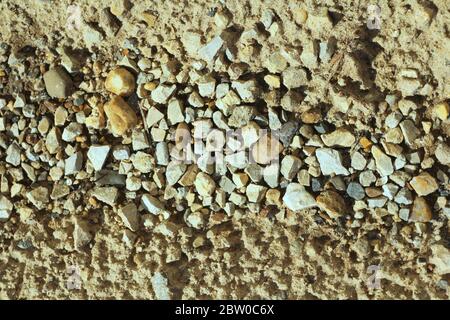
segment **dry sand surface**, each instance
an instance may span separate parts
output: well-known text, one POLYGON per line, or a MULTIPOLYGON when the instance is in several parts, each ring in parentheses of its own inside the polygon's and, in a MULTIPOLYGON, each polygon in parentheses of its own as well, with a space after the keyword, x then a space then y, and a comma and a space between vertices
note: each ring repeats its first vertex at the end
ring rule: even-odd
POLYGON ((449 0, 340 1, 236 0, 209 1, 45 0, 1 0, 0 9, 0 299, 448 299, 450 275, 449 230, 450 121, 449 116, 450 81, 449 0))

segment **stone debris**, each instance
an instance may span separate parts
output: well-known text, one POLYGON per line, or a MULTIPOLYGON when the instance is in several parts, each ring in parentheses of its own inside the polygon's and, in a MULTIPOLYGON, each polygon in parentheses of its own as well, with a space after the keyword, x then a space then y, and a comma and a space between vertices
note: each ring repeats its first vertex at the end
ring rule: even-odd
POLYGON ((304 209, 310 208, 316 206, 316 202, 314 198, 310 193, 306 191, 305 187, 297 183, 290 183, 287 187, 285 193, 283 197, 283 201, 287 208, 295 212, 298 212, 304 209))
POLYGON ((430 194, 434 192, 438 189, 438 185, 434 177, 432 176, 427 172, 423 172, 417 176, 414 177, 410 182, 410 184, 419 196, 425 196, 430 194))
POLYGON ((133 75, 126 68, 120 67, 109 72, 109 73, 105 81, 105 87, 108 91, 120 96, 128 96, 132 94, 135 90, 135 80, 133 75))
POLYGON ((124 134, 129 130, 135 127, 137 123, 137 117, 133 109, 119 96, 114 96, 109 102, 105 104, 104 109, 106 116, 108 117, 111 128, 113 134, 120 136, 124 134))
POLYGON ((349 175, 349 171, 343 166, 342 161, 342 157, 339 151, 333 149, 327 148, 321 148, 316 150, 316 156, 319 163, 323 175, 329 175, 333 174, 338 175, 349 175))
MULTIPOLYGON (((129 274, 116 267, 120 263, 138 268, 127 296, 164 299, 229 298, 230 268, 245 274, 242 289, 250 282, 259 284, 251 290, 237 290, 234 298, 269 298, 304 297, 304 285, 291 277, 292 273, 307 274, 307 283, 319 283, 317 263, 324 274, 333 274, 329 258, 337 255, 348 272, 348 259, 352 260, 352 277, 360 279, 368 262, 386 266, 402 264, 402 272, 391 268, 389 272, 399 290, 364 290, 357 286, 352 298, 391 298, 401 291, 404 298, 447 298, 448 251, 446 245, 449 218, 450 114, 445 68, 447 53, 445 42, 441 3, 411 2, 406 9, 394 3, 388 7, 390 18, 372 38, 351 24, 352 6, 324 6, 310 1, 274 6, 259 4, 250 10, 219 1, 211 7, 194 2, 183 7, 181 16, 173 3, 151 6, 136 1, 118 0, 106 5, 60 8, 60 4, 46 1, 26 7, 6 0, 3 13, 5 39, 11 38, 9 26, 16 26, 15 43, 0 43, 0 228, 12 257, 26 266, 32 249, 37 256, 26 276, 39 277, 40 269, 49 271, 48 278, 59 282, 60 274, 47 266, 50 253, 62 253, 73 264, 83 256, 97 268, 99 261, 110 256, 107 267, 114 271, 114 288, 99 290, 98 274, 88 265, 85 273, 93 277, 92 290, 70 291, 76 299, 80 294, 103 299, 126 288, 129 274), (82 17, 57 33, 37 12, 35 6, 51 21, 61 9, 74 19, 82 8, 82 17), (137 290, 135 284, 146 278, 153 291, 137 290), (265 266, 267 282, 255 277, 260 263, 265 266), (33 28, 25 30, 22 17, 33 17, 33 28), (422 49, 417 50, 411 30, 415 30, 422 49), (406 273, 418 281, 404 281, 406 273), (303 263, 291 263, 294 256, 303 263)), ((323 283, 308 294, 327 298, 326 290, 337 282, 323 283)), ((15 283, 21 273, 5 272, 5 283, 15 283)), ((17 293, 0 284, 4 298, 17 298, 17 293)), ((34 288, 20 292, 24 298, 43 293, 34 288)), ((5 270, 18 269, 10 258, 5 270)), ((61 264, 52 254, 52 263, 61 264)), ((348 298, 346 291, 338 298, 348 298)))
POLYGON ((65 69, 61 66, 56 66, 58 67, 53 68, 46 72, 43 76, 46 90, 50 97, 55 98, 65 98, 72 94, 73 90, 73 84, 72 80, 70 76, 65 69))

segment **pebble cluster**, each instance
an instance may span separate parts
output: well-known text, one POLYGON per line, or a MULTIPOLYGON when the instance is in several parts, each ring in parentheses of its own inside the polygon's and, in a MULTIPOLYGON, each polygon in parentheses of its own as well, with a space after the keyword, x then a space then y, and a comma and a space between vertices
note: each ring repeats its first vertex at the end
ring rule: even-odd
MULTIPOLYGON (((25 223, 39 214, 73 215, 73 249, 86 251, 96 235, 88 212, 105 206, 114 211, 123 227, 123 241, 132 248, 140 231, 151 230, 172 238, 181 227, 180 218, 186 227, 207 232, 209 227, 250 212, 268 217, 280 214, 314 215, 329 224, 356 230, 370 217, 379 217, 399 226, 403 233, 420 234, 448 220, 450 213, 449 188, 450 147, 448 141, 450 107, 447 99, 424 106, 422 97, 426 95, 428 85, 418 80, 420 70, 403 69, 398 91, 389 92, 372 100, 362 98, 355 93, 342 90, 351 82, 366 86, 363 63, 339 49, 334 41, 312 42, 299 50, 288 48, 273 52, 262 70, 251 70, 246 62, 268 34, 276 33, 280 26, 270 9, 262 18, 260 26, 239 33, 233 25, 231 13, 222 8, 214 14, 214 21, 221 32, 205 43, 201 42, 201 34, 191 31, 183 45, 198 58, 189 65, 183 65, 167 52, 151 50, 145 53, 124 48, 116 62, 111 63, 65 50, 54 54, 49 64, 43 52, 24 49, 15 52, 3 43, 0 49, 0 189, 0 221, 4 223, 16 216, 25 223), (319 65, 340 66, 343 76, 336 80, 320 79, 333 100, 331 105, 320 104, 309 95, 308 86, 319 65), (14 72, 31 78, 23 87, 14 86, 14 72)), ((310 24, 331 24, 329 17, 312 16, 307 19, 310 24)), ((436 261, 449 261, 449 251, 442 248, 436 261)), ((86 42, 97 41, 95 30, 86 30, 86 42)), ((204 246, 205 238, 199 235, 193 241, 194 248, 204 246)), ((448 273, 448 265, 437 262, 438 272, 448 273)), ((421 247, 420 238, 410 238, 414 246, 421 247)), ((308 12, 297 12, 297 19, 306 18, 308 12)), ((441 240, 441 234, 434 234, 435 240, 441 240)))

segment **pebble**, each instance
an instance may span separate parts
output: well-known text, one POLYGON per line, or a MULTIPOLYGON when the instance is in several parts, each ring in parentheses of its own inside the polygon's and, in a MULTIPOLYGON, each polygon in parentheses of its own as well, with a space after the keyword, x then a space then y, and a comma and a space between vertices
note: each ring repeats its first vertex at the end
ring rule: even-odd
POLYGON ((279 155, 284 149, 283 145, 279 141, 279 140, 272 135, 266 134, 259 139, 257 143, 253 145, 252 152, 252 156, 256 163, 261 164, 269 164, 272 160, 278 159, 279 155))
MULTIPOLYGON (((434 244, 430 246, 431 250, 431 255, 429 259, 429 262, 434 265, 434 269, 433 271, 439 275, 440 275, 444 276, 450 274, 450 252, 448 248, 441 244, 434 244)), ((445 290, 449 289, 448 288, 448 284, 446 287, 445 285, 445 290)))
POLYGON ((389 200, 393 200, 399 189, 399 186, 396 185, 392 183, 387 183, 382 186, 383 191, 383 195, 386 196, 389 200))
POLYGON ((184 110, 183 104, 181 100, 173 98, 170 101, 167 108, 167 118, 169 121, 171 125, 173 125, 184 122, 185 121, 184 110))
POLYGON ((386 203, 388 199, 387 198, 383 196, 378 196, 380 197, 376 197, 367 199, 367 201, 369 208, 382 208, 386 203))
POLYGON ((394 111, 387 116, 385 120, 385 125, 389 128, 396 128, 402 119, 403 117, 401 113, 397 111, 394 111))
POLYGON ((355 151, 352 156, 351 159, 351 166, 355 169, 361 171, 366 167, 367 163, 367 161, 364 156, 360 153, 356 151, 355 151))
POLYGON ((91 195, 100 201, 105 203, 111 206, 115 206, 118 196, 119 196, 119 192, 117 188, 113 186, 110 186, 106 187, 95 187, 91 195))
POLYGON ((68 117, 68 112, 66 108, 62 106, 60 106, 55 110, 54 117, 54 125, 56 126, 60 126, 64 125, 68 117))
POLYGON ((331 190, 327 190, 322 192, 316 199, 317 205, 329 215, 333 219, 337 218, 347 213, 347 208, 346 204, 344 200, 340 194, 336 192, 331 190))
POLYGON ((378 146, 372 146, 371 151, 373 156, 375 160, 377 171, 379 172, 381 176, 387 176, 391 175, 394 171, 394 169, 391 158, 384 153, 378 146))
POLYGON ((450 166, 450 148, 446 143, 442 142, 438 142, 438 143, 437 147, 435 151, 435 155, 438 161, 442 164, 448 166, 450 166))
POLYGON ((120 207, 118 211, 118 214, 125 226, 129 229, 134 232, 138 230, 140 225, 140 219, 136 205, 132 202, 120 207))
POLYGON ((164 219, 168 219, 170 216, 170 212, 167 211, 164 206, 158 199, 154 197, 149 194, 144 194, 141 198, 141 203, 145 210, 154 215, 162 215, 164 219))
POLYGON ((301 159, 295 156, 291 155, 287 155, 282 159, 281 164, 281 170, 280 168, 281 173, 286 179, 291 180, 295 177, 302 165, 302 163, 301 159))
POLYGON ((90 229, 88 223, 80 218, 76 217, 75 220, 73 235, 74 242, 74 246, 77 251, 80 251, 93 240, 93 236, 90 231, 90 229))
POLYGON ((111 128, 112 133, 119 136, 123 135, 129 130, 135 127, 137 123, 137 117, 134 111, 125 101, 122 97, 118 96, 114 96, 109 102, 104 105, 104 110, 109 120, 111 128))
POLYGON ((333 149, 327 148, 320 148, 316 150, 315 154, 318 161, 323 175, 329 175, 333 174, 340 175, 350 175, 349 171, 343 166, 342 161, 342 157, 339 151, 333 149))
POLYGON ((147 134, 144 130, 140 129, 136 129, 132 131, 132 147, 134 151, 137 151, 146 149, 150 147, 150 145, 148 141, 147 134))
POLYGON ((355 143, 356 139, 354 135, 349 131, 348 130, 343 128, 340 128, 330 133, 321 135, 321 138, 325 145, 329 147, 333 147, 337 146, 342 147, 350 147, 355 143))
POLYGON ((430 208, 428 204, 425 199, 425 198, 421 197, 417 197, 414 201, 412 207, 410 217, 409 216, 410 221, 415 222, 429 222, 432 218, 432 213, 430 208))
POLYGON ((81 124, 74 122, 73 122, 64 128, 62 136, 62 140, 68 142, 73 142, 78 136, 82 134, 83 130, 83 126, 81 124))
POLYGON ((435 178, 432 176, 427 172, 423 172, 416 176, 410 181, 410 184, 419 196, 425 196, 430 194, 434 192, 438 189, 438 185, 435 178))
POLYGON ((9 219, 11 214, 13 211, 14 207, 12 202, 5 196, 1 194, 0 195, 0 221, 5 221, 9 219))
POLYGON ((95 170, 98 171, 102 170, 111 148, 109 145, 92 145, 89 149, 87 153, 87 157, 91 162, 95 170))
POLYGON ((297 212, 307 208, 310 208, 316 206, 316 202, 314 198, 311 194, 306 191, 305 187, 297 183, 290 183, 287 187, 285 193, 283 197, 283 201, 287 208, 295 212, 297 212))
POLYGON ((284 86, 290 89, 298 88, 298 87, 307 85, 308 81, 307 73, 304 69, 296 67, 288 67, 288 68, 284 70, 282 74, 283 82, 284 86))
POLYGON ((347 187, 347 194, 352 198, 356 200, 360 200, 364 199, 365 195, 365 192, 363 187, 359 183, 355 182, 350 182, 347 187))
POLYGON ((139 151, 133 155, 131 159, 133 165, 136 169, 142 173, 150 173, 152 169, 154 166, 154 161, 153 157, 149 154, 141 151, 139 151))
POLYGON ((73 154, 65 160, 64 172, 66 176, 68 175, 75 174, 75 175, 81 170, 83 163, 83 157, 82 153, 79 151, 73 154))
POLYGON ((43 77, 46 89, 50 97, 55 98, 65 98, 71 95, 73 91, 73 84, 72 80, 66 70, 62 66, 58 66, 51 69, 45 73, 43 77))
POLYGON ((248 185, 246 189, 246 194, 249 201, 255 203, 261 202, 264 197, 266 192, 268 188, 266 188, 266 187, 254 184, 253 185, 252 183, 248 185))
POLYGON ((147 126, 150 128, 164 118, 164 114, 154 107, 152 107, 148 110, 147 114, 146 119, 147 126))
POLYGON ((136 88, 135 81, 133 74, 123 67, 119 67, 109 72, 105 81, 105 86, 108 91, 120 96, 128 96, 132 94, 136 88))
POLYGON ((413 202, 413 198, 412 194, 410 190, 406 188, 402 188, 396 195, 394 199, 395 202, 399 204, 409 205, 410 204, 413 202))
POLYGON ((167 102, 175 92, 176 90, 176 86, 175 84, 171 85, 164 84, 160 84, 158 87, 151 92, 151 97, 153 101, 159 104, 163 104, 167 103, 167 102))
POLYGON ((420 136, 420 130, 415 126, 413 121, 408 119, 406 120, 405 120, 400 123, 400 127, 404 137, 406 143, 409 145, 413 144, 416 139, 420 136))
POLYGON ((216 185, 214 181, 210 176, 203 172, 199 172, 196 177, 195 182, 194 180, 194 185, 196 189, 199 194, 200 195, 204 197, 207 196, 211 196, 216 188, 216 185))
POLYGON ((374 171, 368 170, 364 171, 359 175, 359 181, 362 186, 367 187, 374 183, 376 181, 376 177, 373 172, 374 171))
POLYGON ((6 162, 12 164, 10 165, 16 166, 20 165, 21 161, 21 149, 15 142, 10 144, 6 151, 6 156, 5 160, 6 162))
POLYGON ((236 90, 236 91, 243 102, 247 103, 251 103, 255 102, 257 98, 259 98, 260 91, 258 83, 253 79, 249 80, 237 80, 232 82, 231 87, 236 90))
POLYGON ((42 186, 35 188, 29 192, 27 194, 27 199, 39 210, 40 210, 44 209, 49 201, 49 192, 47 188, 42 186))
POLYGON ((435 116, 436 117, 443 121, 445 121, 449 116, 450 112, 450 108, 449 104, 445 101, 444 101, 437 104, 433 107, 433 112, 435 116))
POLYGON ((216 57, 219 52, 222 48, 224 44, 224 42, 220 36, 216 36, 207 44, 198 50, 198 53, 199 57, 209 63, 213 61, 216 57))
POLYGON ((113 155, 114 159, 119 160, 126 160, 130 158, 130 150, 128 146, 122 145, 117 145, 113 147, 113 155))

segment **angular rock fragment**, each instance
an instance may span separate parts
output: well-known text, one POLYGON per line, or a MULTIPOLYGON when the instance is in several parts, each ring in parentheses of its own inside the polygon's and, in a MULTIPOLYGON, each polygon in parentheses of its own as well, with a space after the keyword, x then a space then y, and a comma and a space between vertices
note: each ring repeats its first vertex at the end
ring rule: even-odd
POLYGON ((434 177, 432 176, 427 172, 422 172, 422 173, 412 179, 410 183, 411 185, 419 196, 425 196, 432 193, 438 189, 438 185, 434 177))
POLYGON ((347 208, 344 200, 340 194, 332 190, 328 190, 321 193, 316 199, 317 205, 323 210, 332 218, 337 218, 347 213, 347 208))
POLYGON ((283 197, 283 201, 287 208, 295 212, 297 212, 307 208, 310 208, 316 206, 316 202, 313 196, 306 191, 305 187, 297 183, 290 183, 287 187, 285 193, 283 197))
POLYGON ((316 150, 316 157, 319 162, 321 170, 323 175, 329 175, 333 174, 340 175, 349 175, 348 170, 343 166, 342 161, 342 157, 339 151, 333 149, 327 148, 321 148, 316 150))

